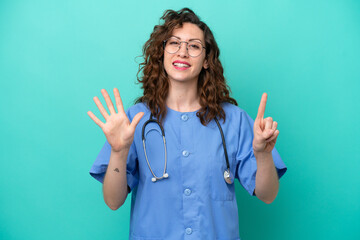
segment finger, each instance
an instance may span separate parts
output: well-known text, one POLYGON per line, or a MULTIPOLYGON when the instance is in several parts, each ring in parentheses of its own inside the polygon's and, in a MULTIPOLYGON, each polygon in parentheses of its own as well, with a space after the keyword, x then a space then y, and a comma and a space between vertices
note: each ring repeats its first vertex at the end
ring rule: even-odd
POLYGON ((99 97, 94 97, 93 99, 98 108, 100 112, 104 118, 106 120, 107 120, 109 116, 106 110, 103 106, 98 98, 99 97))
POLYGON ((266 143, 270 142, 274 140, 278 137, 279 133, 279 130, 276 130, 272 136, 264 142, 266 142, 266 143))
POLYGON ((254 128, 255 130, 263 132, 265 128, 265 121, 264 119, 256 118, 255 119, 254 124, 254 128))
POLYGON ((261 123, 260 119, 255 118, 254 125, 254 130, 258 130, 261 129, 261 123))
POLYGON ((272 128, 274 130, 276 130, 277 129, 278 123, 275 121, 273 121, 272 128))
POLYGON ((104 98, 106 102, 108 108, 110 112, 110 114, 114 114, 116 113, 112 102, 109 95, 105 89, 102 89, 101 91, 104 98))
POLYGON ((264 115, 265 111, 266 104, 267 100, 267 94, 265 93, 263 93, 260 104, 258 110, 257 118, 262 119, 264 115))
POLYGON ((87 113, 92 120, 101 128, 103 127, 104 123, 97 118, 91 111, 88 111, 87 113))
POLYGON ((113 91, 114 93, 116 104, 116 106, 119 114, 121 111, 121 113, 125 113, 125 112, 122 101, 120 95, 119 90, 116 88, 115 87, 113 91))
POLYGON ((269 117, 265 119, 265 129, 272 129, 273 121, 274 120, 270 117, 269 117))
POLYGON ((267 129, 263 132, 262 136, 265 141, 272 137, 275 131, 276 130, 271 129, 267 129))
POLYGON ((136 127, 143 116, 144 114, 144 112, 140 112, 136 114, 131 123, 130 126, 135 130, 136 127))

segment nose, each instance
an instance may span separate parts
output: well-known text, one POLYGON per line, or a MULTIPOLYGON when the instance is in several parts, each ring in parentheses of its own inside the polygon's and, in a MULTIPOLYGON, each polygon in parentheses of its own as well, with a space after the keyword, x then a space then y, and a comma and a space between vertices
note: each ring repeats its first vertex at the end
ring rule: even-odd
POLYGON ((188 57, 187 43, 185 42, 181 42, 180 44, 180 48, 178 52, 178 55, 181 57, 188 57))

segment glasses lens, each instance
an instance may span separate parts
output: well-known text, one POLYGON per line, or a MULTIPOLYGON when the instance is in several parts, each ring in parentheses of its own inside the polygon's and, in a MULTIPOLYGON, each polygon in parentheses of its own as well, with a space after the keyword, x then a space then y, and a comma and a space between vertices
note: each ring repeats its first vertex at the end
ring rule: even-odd
POLYGON ((168 53, 172 54, 177 52, 179 50, 181 42, 177 40, 171 38, 166 41, 165 49, 168 53))
MULTIPOLYGON (((187 43, 187 46, 188 54, 193 57, 197 57, 198 56, 202 53, 203 47, 201 43, 197 41, 191 41, 187 43)), ((173 54, 177 52, 180 49, 181 45, 182 42, 175 38, 170 38, 166 41, 165 46, 165 51, 171 54, 173 54)))
POLYGON ((190 41, 188 44, 188 51, 189 55, 195 57, 200 55, 202 51, 203 48, 202 47, 201 43, 196 41, 190 41))

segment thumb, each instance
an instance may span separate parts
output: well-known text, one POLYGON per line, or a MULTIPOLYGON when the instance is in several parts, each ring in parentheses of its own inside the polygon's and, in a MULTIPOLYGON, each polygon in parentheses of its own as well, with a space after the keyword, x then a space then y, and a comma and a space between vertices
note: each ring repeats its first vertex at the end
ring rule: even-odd
POLYGON ((144 114, 144 112, 140 112, 136 114, 131 123, 130 126, 131 127, 135 130, 136 127, 140 121, 144 114))
POLYGON ((266 129, 263 134, 264 139, 268 139, 269 138, 273 135, 275 130, 273 129, 266 129))

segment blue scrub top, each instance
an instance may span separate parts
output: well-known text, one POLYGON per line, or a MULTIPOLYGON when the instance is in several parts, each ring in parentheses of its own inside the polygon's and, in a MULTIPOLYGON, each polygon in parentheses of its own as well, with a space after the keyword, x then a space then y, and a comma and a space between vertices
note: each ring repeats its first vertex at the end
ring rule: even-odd
MULTIPOLYGON (((223 174, 227 167, 220 132, 214 119, 206 126, 202 125, 195 112, 178 112, 168 108, 166 117, 163 124, 165 133, 167 152, 167 168, 168 178, 154 183, 146 161, 142 143, 141 133, 143 125, 150 117, 150 111, 145 104, 139 103, 128 109, 126 113, 130 121, 139 112, 145 113, 135 131, 134 140, 129 151, 127 162, 127 182, 132 192, 130 228, 130 234, 129 239, 137 240, 184 239, 212 239, 231 240, 240 239, 239 235, 238 212, 234 184, 229 185, 224 181, 223 174)), ((245 111, 236 106, 229 103, 223 103, 223 108, 226 115, 226 121, 219 120, 224 133, 230 165, 230 170, 250 195, 254 194, 257 165, 252 146, 253 136, 253 120, 245 111)), ((148 123, 145 131, 147 155, 151 166, 156 176, 162 176, 164 170, 165 152, 160 127, 154 123, 148 123)), ((90 174, 102 183, 109 162, 111 147, 106 141, 91 169, 90 174)), ((274 147, 272 154, 279 178, 286 172, 286 167, 276 149, 274 147)))

